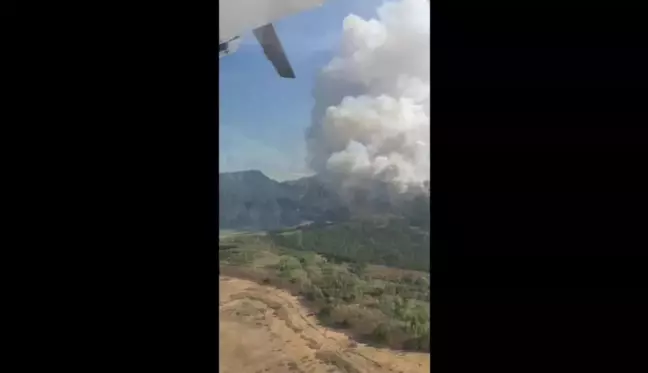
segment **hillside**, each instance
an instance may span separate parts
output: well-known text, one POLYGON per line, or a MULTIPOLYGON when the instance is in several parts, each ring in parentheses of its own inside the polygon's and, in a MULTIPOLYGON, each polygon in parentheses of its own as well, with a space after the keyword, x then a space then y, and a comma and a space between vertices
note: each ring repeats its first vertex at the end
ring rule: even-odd
POLYGON ((244 172, 221 173, 219 177, 219 228, 224 229, 254 230, 273 229, 297 225, 305 221, 332 220, 342 220, 348 218, 348 212, 336 196, 325 188, 313 178, 307 178, 281 183, 269 178, 259 171, 242 171, 244 172))
POLYGON ((296 213, 297 207, 293 203, 293 193, 281 184, 269 178, 259 171, 244 171, 246 172, 223 173, 219 174, 219 229, 270 229, 299 223, 300 219, 296 213))
POLYGON ((354 341, 346 334, 322 325, 302 303, 299 298, 282 289, 239 278, 219 276, 219 372, 252 373, 284 373, 288 372, 329 373, 414 373, 429 372, 429 353, 403 352, 369 346, 354 341))
POLYGON ((258 170, 224 173, 219 174, 219 229, 254 230, 265 230, 291 227, 308 221, 319 222, 331 221, 336 222, 343 222, 351 220, 369 220, 377 215, 389 215, 404 218, 412 225, 429 228, 429 198, 422 196, 400 202, 396 205, 378 197, 369 198, 366 194, 358 193, 353 203, 344 202, 336 192, 316 177, 310 177, 283 182, 274 181, 258 170))
POLYGON ((259 283, 279 287, 299 296, 323 325, 340 329, 358 341, 395 349, 429 352, 429 273, 332 260, 326 256, 314 252, 293 250, 273 243, 268 236, 248 235, 236 235, 223 239, 219 252, 221 275, 250 279, 259 283))
POLYGON ((373 218, 332 224, 314 224, 298 228, 269 232, 269 238, 277 245, 296 250, 318 252, 334 260, 387 265, 402 268, 429 271, 430 251, 430 242, 429 229, 424 229, 410 225, 408 221, 402 218, 373 218))

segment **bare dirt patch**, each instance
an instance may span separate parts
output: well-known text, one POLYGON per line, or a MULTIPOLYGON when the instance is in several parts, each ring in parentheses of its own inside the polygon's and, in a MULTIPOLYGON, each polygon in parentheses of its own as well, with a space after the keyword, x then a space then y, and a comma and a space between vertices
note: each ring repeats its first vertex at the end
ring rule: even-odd
POLYGON ((254 373, 258 372, 281 373, 291 372, 316 373, 384 373, 391 372, 414 373, 429 371, 429 354, 419 353, 406 353, 370 347, 350 340, 346 335, 320 326, 315 318, 300 304, 299 299, 285 291, 246 280, 221 276, 219 281, 220 293, 220 307, 219 311, 220 325, 220 373, 254 373))

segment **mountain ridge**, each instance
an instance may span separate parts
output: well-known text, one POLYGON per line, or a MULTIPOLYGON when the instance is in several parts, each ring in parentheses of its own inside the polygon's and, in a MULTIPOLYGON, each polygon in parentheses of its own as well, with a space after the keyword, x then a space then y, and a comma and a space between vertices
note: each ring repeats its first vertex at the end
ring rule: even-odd
POLYGON ((387 215, 406 218, 416 225, 429 225, 429 197, 415 196, 405 201, 399 201, 396 205, 388 199, 369 199, 361 192, 355 193, 360 197, 351 201, 345 200, 329 185, 315 175, 281 182, 274 180, 258 170, 240 171, 219 173, 219 229, 269 230, 295 226, 307 221, 320 222, 330 221, 339 222, 360 218, 364 219, 387 215))
POLYGON ((219 228, 224 229, 274 229, 297 225, 305 221, 320 220, 342 220, 348 212, 343 208, 338 197, 313 177, 307 177, 299 179, 280 182, 270 178, 258 170, 249 170, 245 171, 219 173, 219 228))

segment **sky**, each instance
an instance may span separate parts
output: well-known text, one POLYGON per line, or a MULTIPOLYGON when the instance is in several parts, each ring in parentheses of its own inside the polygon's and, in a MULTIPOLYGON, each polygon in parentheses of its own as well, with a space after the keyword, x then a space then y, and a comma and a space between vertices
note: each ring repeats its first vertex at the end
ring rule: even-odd
POLYGON ((306 155, 304 133, 310 122, 310 114, 313 104, 311 92, 316 74, 331 60, 341 39, 343 19, 352 13, 364 18, 375 18, 375 10, 384 0, 327 0, 323 6, 290 16, 274 24, 279 37, 296 75, 296 79, 284 79, 279 77, 251 33, 243 34, 243 40, 236 52, 219 60, 220 75, 219 80, 220 99, 219 108, 219 164, 220 172, 225 172, 257 169, 270 177, 280 181, 299 178, 313 174, 306 166, 306 155))

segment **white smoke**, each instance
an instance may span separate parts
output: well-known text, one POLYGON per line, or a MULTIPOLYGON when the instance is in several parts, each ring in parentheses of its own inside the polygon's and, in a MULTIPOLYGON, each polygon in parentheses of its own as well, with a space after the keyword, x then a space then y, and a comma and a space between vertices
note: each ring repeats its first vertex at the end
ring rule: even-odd
POLYGON ((344 188, 379 183, 391 190, 400 193, 426 189, 429 181, 430 133, 429 109, 430 103, 430 11, 428 0, 401 0, 383 4, 377 11, 378 19, 365 20, 355 15, 348 15, 343 22, 343 39, 339 53, 321 72, 314 90, 315 105, 312 115, 312 122, 307 134, 310 167, 320 175, 327 175, 344 188))

